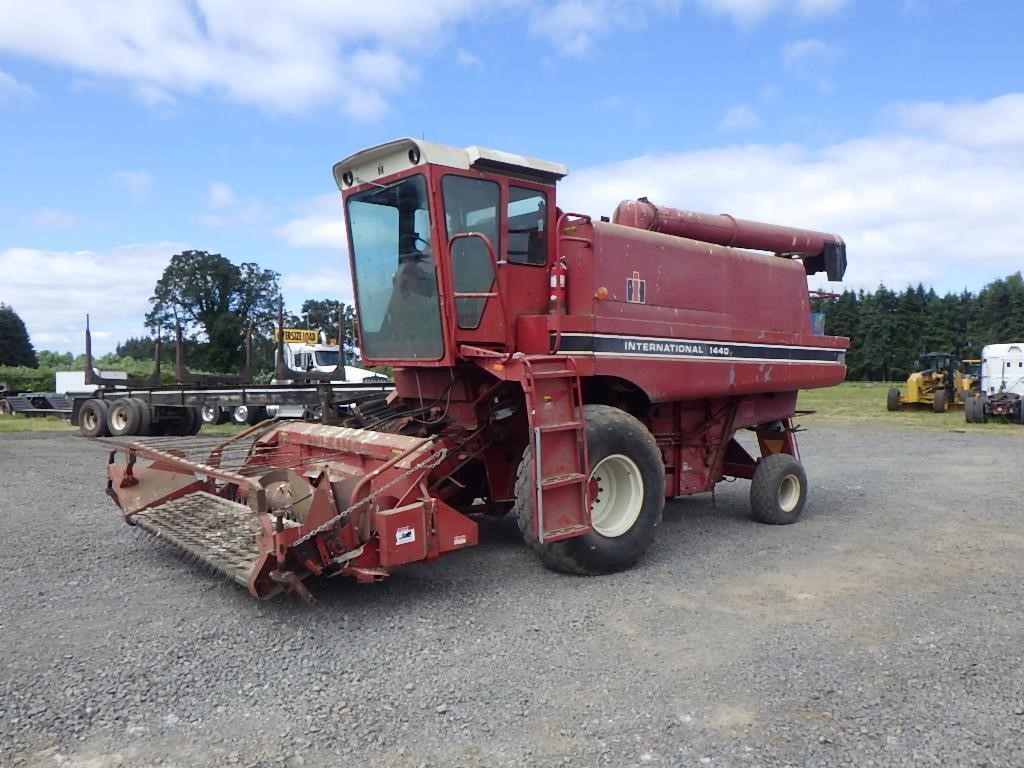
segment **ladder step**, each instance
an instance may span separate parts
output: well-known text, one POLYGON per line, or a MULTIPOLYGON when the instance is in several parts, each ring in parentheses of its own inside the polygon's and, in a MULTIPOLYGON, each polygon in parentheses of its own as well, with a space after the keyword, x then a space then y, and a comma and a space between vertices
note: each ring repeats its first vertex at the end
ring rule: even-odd
POLYGON ((584 423, 580 421, 570 421, 566 422, 540 425, 539 428, 540 432, 543 433, 582 429, 584 427, 584 423))
POLYGON ((541 485, 544 490, 575 484, 583 483, 588 479, 585 475, 578 473, 568 473, 570 474, 559 475, 543 479, 541 485))
POLYGON ((534 371, 532 375, 534 379, 540 379, 563 378, 569 376, 574 376, 578 375, 576 371, 566 370, 555 370, 553 371, 534 371))

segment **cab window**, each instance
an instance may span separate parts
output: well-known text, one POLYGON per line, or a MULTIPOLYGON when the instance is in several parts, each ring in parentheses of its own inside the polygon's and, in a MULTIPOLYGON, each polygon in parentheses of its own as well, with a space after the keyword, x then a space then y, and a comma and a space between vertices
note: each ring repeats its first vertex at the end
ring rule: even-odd
POLYGON ((547 260, 546 235, 545 226, 547 214, 547 201, 545 193, 510 185, 507 212, 507 256, 509 262, 518 264, 545 265, 547 260))

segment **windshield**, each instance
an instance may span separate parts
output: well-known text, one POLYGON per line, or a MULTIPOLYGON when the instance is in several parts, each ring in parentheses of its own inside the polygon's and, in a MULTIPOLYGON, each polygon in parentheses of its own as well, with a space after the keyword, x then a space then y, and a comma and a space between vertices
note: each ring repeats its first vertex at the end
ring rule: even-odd
POLYGON ((424 177, 416 175, 387 186, 370 189, 349 198, 347 204, 348 222, 353 251, 354 277, 364 356, 373 359, 441 358, 443 351, 436 269, 430 243, 430 219, 424 177))
POLYGON ((317 367, 335 367, 338 363, 340 355, 339 351, 316 351, 314 354, 317 367))

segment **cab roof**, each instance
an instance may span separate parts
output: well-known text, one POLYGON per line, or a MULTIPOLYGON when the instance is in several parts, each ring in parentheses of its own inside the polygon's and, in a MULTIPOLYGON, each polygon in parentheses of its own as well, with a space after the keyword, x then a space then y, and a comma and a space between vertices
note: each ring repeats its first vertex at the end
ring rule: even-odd
POLYGON ((562 164, 528 157, 512 153, 476 146, 457 148, 409 138, 402 138, 360 151, 333 165, 333 175, 340 190, 427 163, 446 166, 462 170, 482 170, 499 171, 511 176, 547 183, 554 183, 568 174, 568 169, 562 164))

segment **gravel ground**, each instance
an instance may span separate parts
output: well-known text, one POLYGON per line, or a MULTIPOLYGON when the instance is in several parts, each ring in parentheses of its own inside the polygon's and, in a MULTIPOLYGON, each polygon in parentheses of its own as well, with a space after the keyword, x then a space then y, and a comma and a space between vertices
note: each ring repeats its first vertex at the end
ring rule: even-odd
POLYGON ((361 585, 339 580, 310 584, 320 602, 310 608, 283 598, 260 603, 232 583, 188 565, 169 548, 122 524, 103 488, 104 451, 75 436, 37 433, 0 435, 0 555, 9 577, 0 599, 0 766, 314 765, 409 766, 543 766, 1024 765, 1024 567, 1019 438, 969 433, 883 431, 876 427, 816 428, 800 436, 813 494, 803 520, 791 527, 760 526, 747 520, 747 483, 726 484, 716 494, 671 502, 652 549, 634 571, 604 578, 576 578, 545 571, 503 520, 483 524, 480 547, 401 571, 381 585, 361 585))

